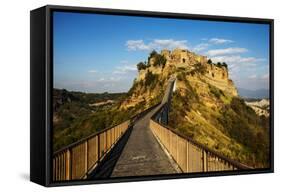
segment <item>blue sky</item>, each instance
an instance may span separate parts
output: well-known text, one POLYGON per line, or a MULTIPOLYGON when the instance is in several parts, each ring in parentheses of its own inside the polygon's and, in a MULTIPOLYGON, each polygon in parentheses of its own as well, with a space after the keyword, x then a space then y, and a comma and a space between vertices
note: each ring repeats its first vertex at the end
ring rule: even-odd
POLYGON ((185 48, 200 54, 205 55, 215 61, 225 61, 229 66, 230 77, 238 87, 254 90, 259 89, 268 89, 269 85, 269 25, 206 21, 173 19, 139 17, 117 16, 78 13, 54 12, 54 43, 54 87, 59 88, 64 88, 68 90, 88 92, 126 92, 131 87, 133 80, 137 75, 136 63, 147 59, 149 53, 154 49, 159 51, 164 48, 173 49, 178 47, 185 48))

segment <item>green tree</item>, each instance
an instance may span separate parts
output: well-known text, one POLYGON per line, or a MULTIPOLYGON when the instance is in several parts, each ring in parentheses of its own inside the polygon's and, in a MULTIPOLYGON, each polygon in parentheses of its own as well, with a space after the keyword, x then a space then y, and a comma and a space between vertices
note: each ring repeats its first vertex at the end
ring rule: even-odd
POLYGON ((162 55, 158 54, 154 56, 155 59, 154 66, 162 66, 164 69, 166 62, 166 58, 162 55))
POLYGON ((223 67, 228 68, 228 66, 224 61, 222 64, 223 67))
POLYGON ((150 71, 149 71, 146 73, 144 85, 147 87, 148 85, 150 88, 154 88, 158 81, 158 75, 156 74, 154 74, 150 71))
POLYGON ((208 59, 207 63, 210 64, 212 64, 212 60, 210 59, 208 59))
POLYGON ((150 54, 148 58, 149 59, 157 55, 158 55, 157 51, 153 50, 150 54))
POLYGON ((147 68, 147 65, 145 63, 141 62, 140 61, 137 65, 137 69, 140 71, 141 70, 143 70, 147 68))

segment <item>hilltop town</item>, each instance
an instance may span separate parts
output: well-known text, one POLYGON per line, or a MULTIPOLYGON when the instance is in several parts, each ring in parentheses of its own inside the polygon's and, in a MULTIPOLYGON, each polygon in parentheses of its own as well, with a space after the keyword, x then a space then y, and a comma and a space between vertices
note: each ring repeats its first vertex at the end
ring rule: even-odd
MULTIPOLYGON (((135 81, 136 84, 140 83, 141 84, 146 81, 146 77, 157 77, 165 83, 165 79, 166 79, 171 75, 177 75, 177 77, 181 79, 183 74, 189 76, 190 80, 197 81, 199 87, 200 85, 200 81, 205 81, 230 95, 234 96, 238 96, 237 90, 232 82, 229 78, 228 69, 226 63, 214 63, 209 59, 205 56, 199 55, 195 53, 185 49, 180 49, 178 48, 171 51, 166 49, 165 49, 158 53, 156 51, 152 51, 149 56, 147 62, 141 62, 137 65, 139 73, 135 81), (198 71, 200 72, 200 76, 198 76, 198 71), (202 80, 198 81, 198 79, 199 78, 202 80)), ((131 97, 127 99, 123 106, 124 107, 130 107, 144 100, 154 99, 158 95, 154 95, 152 91, 147 90, 145 91, 140 91, 138 95, 138 91, 135 91, 131 97)), ((185 86, 178 80, 176 84, 176 89, 180 89, 185 86)), ((163 90, 158 90, 159 94, 163 90)), ((161 89, 160 87, 157 89, 161 89)))

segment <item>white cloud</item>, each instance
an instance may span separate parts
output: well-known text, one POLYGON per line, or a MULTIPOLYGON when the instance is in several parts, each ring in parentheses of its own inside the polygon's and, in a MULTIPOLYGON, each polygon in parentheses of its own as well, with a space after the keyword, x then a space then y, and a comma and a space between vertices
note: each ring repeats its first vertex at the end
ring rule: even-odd
POLYGON ((126 42, 126 46, 129 51, 135 51, 139 50, 143 51, 147 51, 155 49, 157 50, 168 49, 172 50, 173 49, 177 48, 188 49, 187 42, 187 40, 183 40, 165 39, 154 39, 154 40, 146 44, 145 43, 143 40, 129 40, 126 42))
POLYGON ((97 70, 90 70, 87 72, 92 73, 97 73, 97 70))
POLYGON ((209 42, 215 44, 222 44, 235 42, 233 41, 228 39, 216 38, 213 38, 209 39, 209 42))
POLYGON ((269 74, 268 73, 263 75, 262 74, 261 79, 269 79, 269 74))
POLYGON ((235 55, 229 56, 223 55, 225 56, 218 56, 210 58, 215 62, 219 62, 234 63, 249 63, 247 64, 251 63, 253 64, 259 62, 264 61, 266 60, 262 58, 248 57, 242 57, 239 55, 235 55))
POLYGON ((149 46, 145 45, 144 41, 142 40, 128 40, 126 43, 126 45, 128 49, 128 50, 132 51, 141 50, 149 50, 149 46))
MULTIPOLYGON (((171 50, 176 48, 189 49, 187 40, 183 40, 165 39, 155 39, 149 42, 145 43, 144 40, 138 39, 140 40, 129 40, 126 42, 126 46, 129 51, 138 51, 136 50, 145 51, 149 51, 154 49, 157 50, 167 49, 171 50)), ((201 51, 206 49, 212 44, 221 44, 230 43, 234 42, 234 41, 227 39, 217 38, 213 38, 209 39, 203 38, 202 41, 207 41, 206 43, 202 43, 197 45, 192 49, 195 51, 201 51)))
POLYGON ((222 49, 216 49, 210 50, 206 53, 210 56, 225 55, 235 54, 239 53, 243 53, 249 51, 246 48, 232 47, 228 48, 222 49))
POLYGON ((268 81, 269 79, 269 74, 267 73, 268 74, 260 75, 259 76, 255 74, 248 77, 249 79, 253 80, 268 81))
POLYGON ((165 39, 156 39, 150 44, 151 48, 162 49, 171 49, 180 48, 185 49, 189 48, 187 46, 187 40, 181 40, 165 39))
POLYGON ((105 81, 105 78, 102 78, 98 79, 98 82, 102 82, 105 81))
POLYGON ((197 45, 194 48, 193 46, 193 51, 198 52, 206 49, 211 46, 215 44, 215 45, 222 44, 231 43, 235 41, 233 41, 228 39, 216 38, 206 39, 208 38, 201 38, 201 41, 204 41, 204 43, 201 43, 197 45))
POLYGON ((124 74, 134 72, 138 71, 137 70, 137 69, 136 65, 125 65, 123 66, 117 66, 115 70, 114 69, 113 74, 124 74))
POLYGON ((257 77, 258 76, 254 74, 254 75, 249 76, 249 79, 256 79, 257 77))
POLYGON ((118 77, 114 76, 113 78, 113 76, 111 77, 103 78, 103 77, 97 80, 97 82, 110 83, 118 82, 123 78, 119 76, 118 77))
POLYGON ((197 52, 202 51, 206 49, 211 45, 207 43, 203 43, 196 45, 193 49, 193 51, 197 52))
POLYGON ((121 64, 125 64, 130 63, 126 60, 121 60, 120 62, 121 64))

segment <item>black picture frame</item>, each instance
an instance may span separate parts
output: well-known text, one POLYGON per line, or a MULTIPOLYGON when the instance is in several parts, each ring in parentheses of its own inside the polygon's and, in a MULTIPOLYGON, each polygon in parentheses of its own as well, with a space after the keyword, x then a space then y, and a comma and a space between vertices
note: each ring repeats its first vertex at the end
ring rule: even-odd
POLYGON ((30 139, 30 180, 44 186, 52 186, 75 185, 101 183, 140 181, 167 179, 203 177, 264 173, 274 173, 274 19, 269 19, 238 17, 207 15, 202 15, 179 13, 156 12, 133 10, 106 9, 100 8, 76 7, 66 6, 49 5, 33 10, 30 13, 30 74, 30 139), (52 31, 52 15, 53 11, 70 12, 78 12, 116 15, 137 16, 147 17, 170 18, 200 20, 248 23, 269 24, 270 28, 270 89, 270 168, 266 169, 259 169, 235 171, 211 172, 204 173, 178 174, 155 176, 129 177, 125 177, 113 179, 100 180, 74 180, 62 182, 52 182, 51 178, 52 172, 52 150, 51 146, 52 140, 52 99, 53 77, 53 57, 52 40, 53 36, 52 31))

